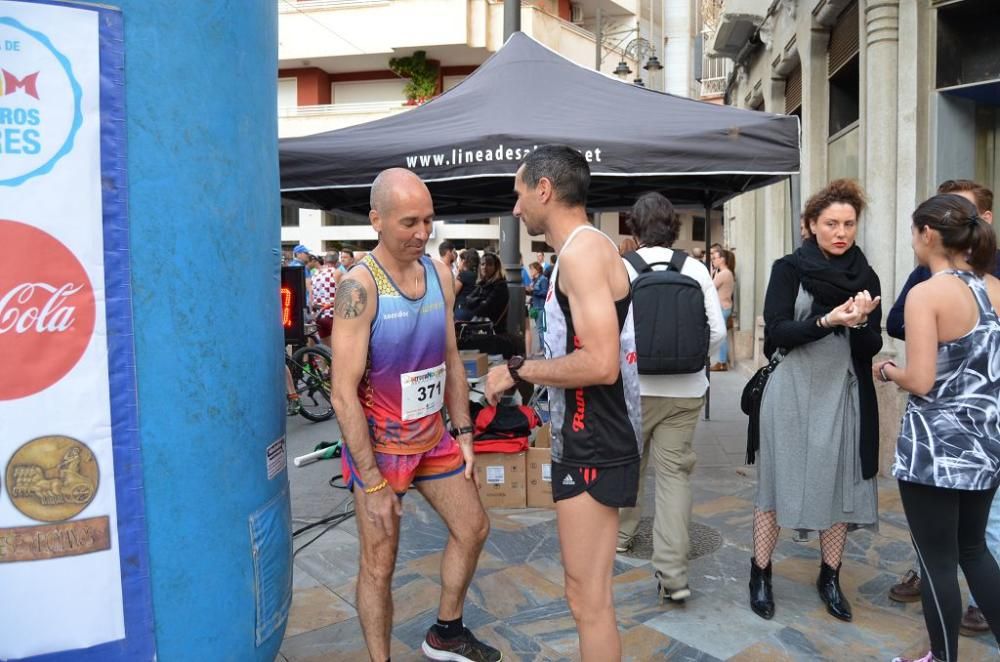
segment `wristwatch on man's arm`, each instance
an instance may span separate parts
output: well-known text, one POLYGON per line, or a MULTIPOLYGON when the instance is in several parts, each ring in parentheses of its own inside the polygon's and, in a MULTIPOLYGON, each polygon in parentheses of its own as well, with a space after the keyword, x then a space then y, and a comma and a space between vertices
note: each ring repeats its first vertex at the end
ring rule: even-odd
POLYGON ((525 357, 520 355, 513 355, 507 362, 507 367, 511 376, 515 383, 515 385, 523 381, 517 371, 525 364, 525 357))

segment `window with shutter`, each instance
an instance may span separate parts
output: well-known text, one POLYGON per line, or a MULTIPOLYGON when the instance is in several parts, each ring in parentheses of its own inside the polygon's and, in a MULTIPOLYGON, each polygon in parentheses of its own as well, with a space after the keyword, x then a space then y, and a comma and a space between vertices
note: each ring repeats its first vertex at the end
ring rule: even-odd
POLYGON ((832 76, 859 53, 859 40, 860 30, 859 11, 857 2, 852 2, 841 14, 831 32, 828 53, 828 75, 832 76))
POLYGON ((785 81, 785 114, 791 114, 801 107, 802 99, 802 71, 800 65, 789 73, 785 81))

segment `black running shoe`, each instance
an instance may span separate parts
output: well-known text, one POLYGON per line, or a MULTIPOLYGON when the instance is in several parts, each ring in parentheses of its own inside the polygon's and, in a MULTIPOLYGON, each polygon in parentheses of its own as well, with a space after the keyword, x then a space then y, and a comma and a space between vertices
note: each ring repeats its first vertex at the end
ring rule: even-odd
POLYGON ((463 662, 500 662, 502 658, 502 652, 477 640, 468 628, 463 628, 462 634, 452 639, 444 639, 437 632, 433 625, 429 630, 422 645, 422 651, 429 659, 442 661, 463 662))

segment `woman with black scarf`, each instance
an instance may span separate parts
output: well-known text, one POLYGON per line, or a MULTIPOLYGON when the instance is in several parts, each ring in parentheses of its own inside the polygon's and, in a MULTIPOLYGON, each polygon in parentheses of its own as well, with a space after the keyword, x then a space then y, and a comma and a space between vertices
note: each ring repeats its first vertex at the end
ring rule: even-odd
POLYGON ((768 380, 761 400, 758 488, 754 514, 754 556, 751 561, 750 598, 752 611, 768 620, 775 614, 771 583, 771 559, 781 527, 820 532, 822 559, 816 587, 831 616, 850 622, 852 610, 839 585, 839 572, 848 529, 876 525, 878 516, 875 474, 878 470, 878 412, 871 370, 872 358, 882 349, 879 279, 855 243, 859 218, 865 206, 865 194, 857 183, 850 180, 836 180, 808 199, 803 216, 810 235, 794 253, 779 259, 773 266, 764 305, 765 351, 769 357, 780 351, 784 356, 768 380))

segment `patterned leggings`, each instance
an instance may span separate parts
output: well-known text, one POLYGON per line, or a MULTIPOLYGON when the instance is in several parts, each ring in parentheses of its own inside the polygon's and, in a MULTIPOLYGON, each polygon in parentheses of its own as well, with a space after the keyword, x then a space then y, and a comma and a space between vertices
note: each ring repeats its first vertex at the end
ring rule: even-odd
POLYGON ((922 601, 924 617, 934 655, 938 659, 952 662, 959 659, 957 651, 959 630, 962 613, 962 600, 956 568, 960 565, 973 594, 995 637, 1000 641, 1000 568, 985 544, 985 528, 996 489, 976 491, 948 489, 903 481, 899 481, 900 495, 922 571, 922 601))

